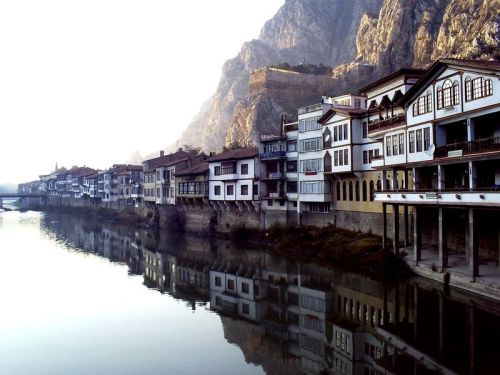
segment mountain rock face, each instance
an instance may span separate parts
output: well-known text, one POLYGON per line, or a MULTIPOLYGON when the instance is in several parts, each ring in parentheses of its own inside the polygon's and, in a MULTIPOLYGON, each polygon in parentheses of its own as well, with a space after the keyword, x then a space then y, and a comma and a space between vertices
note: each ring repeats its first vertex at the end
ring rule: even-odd
POLYGON ((261 31, 259 39, 244 43, 239 54, 224 64, 220 81, 216 92, 205 104, 181 137, 178 143, 199 146, 208 151, 218 151, 225 145, 235 142, 245 145, 254 145, 261 133, 279 133, 279 121, 284 112, 292 113, 300 106, 318 102, 323 94, 335 95, 354 91, 373 80, 400 68, 409 66, 424 67, 439 57, 474 58, 498 58, 500 0, 287 0, 275 16, 265 24, 261 31), (326 85, 308 85, 305 92, 295 84, 315 79, 292 77, 291 73, 275 72, 266 76, 266 83, 257 88, 254 84, 264 68, 285 62, 293 66, 301 63, 329 65, 335 67, 326 85))

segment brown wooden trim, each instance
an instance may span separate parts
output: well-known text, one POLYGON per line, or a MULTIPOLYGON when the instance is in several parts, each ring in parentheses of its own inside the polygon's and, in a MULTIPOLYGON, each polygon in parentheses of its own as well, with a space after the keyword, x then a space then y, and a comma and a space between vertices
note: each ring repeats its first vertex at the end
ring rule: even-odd
POLYGON ((476 113, 484 110, 489 109, 500 107, 500 103, 496 103, 486 107, 479 108, 465 112, 461 112, 460 114, 454 114, 446 117, 436 118, 436 122, 440 122, 454 117, 458 117, 462 115, 468 115, 466 114, 476 113))
POLYGON ((457 70, 457 72, 450 74, 446 76, 435 79, 434 82, 435 83, 449 79, 451 77, 456 76, 454 75, 458 75, 460 74, 457 70))
MULTIPOLYGON (((398 90, 396 89, 400 87, 404 87, 405 85, 405 81, 403 81, 403 84, 398 86, 396 86, 396 88, 392 88, 384 91, 375 95, 374 94, 374 98, 376 96, 382 95, 393 90, 398 90)), ((386 84, 391 82, 394 80, 390 80, 392 81, 384 82, 384 84, 386 84)), ((375 91, 374 89, 373 91, 375 91)), ((368 102, 368 99, 367 100, 368 102)))

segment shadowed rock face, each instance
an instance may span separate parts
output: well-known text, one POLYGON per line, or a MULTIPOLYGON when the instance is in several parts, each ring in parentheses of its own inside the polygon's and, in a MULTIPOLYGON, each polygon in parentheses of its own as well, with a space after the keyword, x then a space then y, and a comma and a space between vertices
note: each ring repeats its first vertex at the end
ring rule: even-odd
MULTIPOLYGON (((333 83, 327 94, 338 94, 348 91, 354 91, 368 82, 403 67, 415 66, 422 67, 442 56, 462 58, 498 58, 497 48, 499 41, 499 18, 497 14, 500 4, 500 0, 287 0, 275 16, 265 24, 261 31, 259 39, 244 43, 239 54, 225 63, 217 91, 205 104, 179 140, 179 144, 191 144, 209 151, 218 150, 224 145, 236 141, 243 145, 253 145, 261 132, 277 133, 280 114, 290 110, 280 97, 280 90, 261 90, 257 93, 249 90, 249 77, 256 69, 285 62, 294 65, 302 63, 323 64, 335 67, 332 73, 333 83)), ((325 94, 323 87, 307 96, 302 95, 294 100, 287 91, 283 96, 298 105, 306 105, 319 100, 319 96, 325 94)))

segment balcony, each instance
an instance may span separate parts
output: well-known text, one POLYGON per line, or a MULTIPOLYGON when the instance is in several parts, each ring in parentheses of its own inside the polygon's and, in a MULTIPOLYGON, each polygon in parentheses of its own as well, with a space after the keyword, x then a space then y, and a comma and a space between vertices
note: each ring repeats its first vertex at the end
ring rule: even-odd
POLYGON ((281 172, 272 172, 265 176, 261 179, 266 180, 273 180, 286 179, 286 177, 285 173, 281 172))
POLYGON ((406 191, 402 190, 396 191, 377 191, 374 195, 374 200, 378 202, 396 204, 425 205, 429 205, 438 206, 443 205, 466 206, 486 206, 484 207, 494 206, 498 207, 500 204, 500 187, 494 187, 486 189, 480 189, 472 191, 468 190, 451 189, 447 190, 436 190, 406 191))
POLYGON ((286 157, 286 151, 274 151, 270 152, 259 153, 259 158, 262 160, 283 159, 287 158, 286 157))
POLYGON ((281 198, 285 196, 285 192, 283 191, 279 191, 281 192, 273 192, 269 193, 269 197, 274 198, 281 198))
POLYGON ((321 110, 323 105, 321 104, 323 103, 317 103, 319 104, 309 105, 311 106, 302 107, 298 109, 298 113, 299 115, 314 111, 321 110))
POLYGON ((397 127, 406 125, 406 118, 405 114, 401 114, 390 118, 373 122, 368 123, 368 131, 369 135, 373 133, 377 133, 397 127))
POLYGON ((268 142, 275 141, 286 140, 286 136, 282 135, 275 135, 265 134, 261 134, 260 137, 260 141, 263 142, 268 142))
POLYGON ((500 151, 500 137, 490 137, 488 138, 480 139, 468 142, 460 142, 449 144, 443 146, 437 147, 434 153, 434 158, 461 157, 465 155, 476 154, 487 152, 496 151, 500 151))
POLYGON ((384 165, 384 156, 382 155, 376 155, 378 156, 373 156, 372 159, 371 164, 372 168, 376 168, 383 167, 384 165))

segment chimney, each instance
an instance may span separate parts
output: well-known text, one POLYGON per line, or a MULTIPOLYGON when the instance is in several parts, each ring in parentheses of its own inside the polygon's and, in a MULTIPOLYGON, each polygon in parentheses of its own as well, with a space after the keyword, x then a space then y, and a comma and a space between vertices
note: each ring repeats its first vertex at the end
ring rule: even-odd
POLYGON ((160 152, 160 157, 163 157, 164 156, 164 152, 162 149, 160 152))
POLYGON ((182 146, 181 148, 178 148, 177 152, 182 152, 183 150, 182 146))

